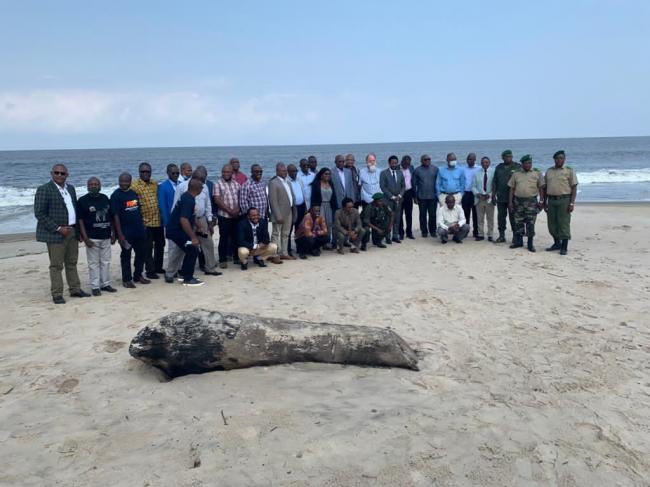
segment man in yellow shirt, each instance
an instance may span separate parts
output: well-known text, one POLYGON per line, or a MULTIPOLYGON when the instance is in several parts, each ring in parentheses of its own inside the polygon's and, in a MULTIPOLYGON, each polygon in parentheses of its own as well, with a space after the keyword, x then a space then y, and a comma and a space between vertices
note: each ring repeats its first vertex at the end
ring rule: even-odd
POLYGON ((138 196, 140 202, 142 218, 147 232, 146 245, 144 253, 146 276, 151 279, 159 279, 158 273, 164 273, 163 263, 165 240, 164 231, 161 223, 161 219, 157 193, 158 185, 151 177, 152 170, 150 164, 144 162, 139 165, 139 178, 131 184, 131 188, 138 196))
POLYGON ((544 197, 544 181, 542 173, 532 167, 532 157, 527 154, 522 157, 520 161, 522 165, 521 169, 513 173, 508 183, 510 188, 508 209, 514 212, 515 230, 515 239, 510 248, 518 248, 523 247, 523 240, 524 232, 528 237, 527 247, 530 252, 536 252, 533 241, 535 230, 536 217, 543 205, 544 197))

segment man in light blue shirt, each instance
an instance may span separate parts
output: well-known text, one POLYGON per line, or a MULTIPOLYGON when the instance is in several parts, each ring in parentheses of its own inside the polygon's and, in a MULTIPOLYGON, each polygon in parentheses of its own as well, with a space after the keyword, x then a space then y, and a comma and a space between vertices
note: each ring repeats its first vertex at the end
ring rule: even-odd
POLYGON ((289 233, 288 244, 288 254, 293 256, 292 249, 291 238, 294 230, 298 229, 306 212, 305 195, 305 188, 302 181, 298 176, 298 168, 293 164, 289 164, 287 167, 287 173, 288 175, 287 180, 292 189, 294 197, 294 201, 296 208, 296 219, 289 233))
MULTIPOLYGON (((308 159, 304 158, 299 161, 300 170, 297 175, 298 179, 302 182, 303 187, 304 201, 307 210, 311 207, 311 184, 315 178, 315 174, 310 171, 308 159)), ((297 222, 298 224, 301 222, 297 222)))
POLYGON ((461 202, 461 196, 464 191, 465 185, 465 176, 463 170, 457 167, 457 159, 455 153, 450 153, 446 155, 447 166, 439 168, 436 184, 436 192, 438 196, 439 204, 441 206, 445 205, 445 200, 447 195, 453 195, 458 206, 461 202))
POLYGON ((471 215, 472 228, 473 235, 476 239, 478 235, 477 224, 477 211, 474 202, 474 193, 472 192, 473 180, 475 174, 481 170, 480 166, 476 166, 476 153, 469 153, 466 160, 467 164, 463 169, 465 182, 464 191, 462 195, 461 205, 465 215, 466 220, 469 224, 471 215))
POLYGON ((487 156, 481 158, 481 165, 478 171, 474 175, 472 181, 472 189, 477 216, 478 230, 475 240, 479 241, 484 240, 484 223, 487 219, 487 228, 488 241, 493 242, 494 213, 495 203, 492 199, 492 185, 494 173, 494 169, 490 168, 490 160, 487 156))
POLYGON ((361 192, 362 206, 364 208, 369 204, 373 202, 373 195, 380 192, 380 174, 377 168, 375 153, 371 153, 366 156, 366 167, 361 169, 359 175, 359 180, 361 192))

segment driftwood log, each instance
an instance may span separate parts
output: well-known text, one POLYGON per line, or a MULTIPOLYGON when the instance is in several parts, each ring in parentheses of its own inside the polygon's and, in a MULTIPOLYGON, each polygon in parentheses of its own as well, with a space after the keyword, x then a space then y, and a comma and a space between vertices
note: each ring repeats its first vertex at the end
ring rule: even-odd
POLYGON ((129 350, 132 356, 161 369, 171 377, 194 373, 297 362, 315 362, 407 368, 418 371, 416 354, 402 338, 391 330, 364 326, 339 325, 257 317, 252 315, 227 313, 197 309, 192 311, 173 313, 161 318, 159 322, 144 328, 133 338, 129 350))

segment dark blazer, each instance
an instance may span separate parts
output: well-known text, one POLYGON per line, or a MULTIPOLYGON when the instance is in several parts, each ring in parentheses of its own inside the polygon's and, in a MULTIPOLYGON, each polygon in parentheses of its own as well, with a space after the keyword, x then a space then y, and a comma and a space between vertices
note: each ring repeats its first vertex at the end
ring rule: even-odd
MULTIPOLYGON (((248 218, 244 218, 239 222, 238 237, 238 247, 245 247, 252 251, 254 243, 252 227, 248 218)), ((266 219, 260 218, 258 227, 256 232, 257 236, 258 244, 270 244, 270 239, 268 231, 268 222, 266 219)))
MULTIPOLYGON (((55 182, 51 181, 37 188, 34 203, 34 213, 37 220, 36 235, 36 240, 40 242, 51 243, 59 243, 64 241, 64 237, 56 231, 59 226, 68 226, 68 212, 63 198, 55 182)), ((66 183, 66 188, 70 195, 76 211, 77 201, 74 186, 66 183)))
POLYGON ((349 168, 344 168, 345 188, 343 187, 343 183, 336 167, 332 167, 331 170, 331 182, 334 187, 337 198, 337 206, 339 209, 342 205, 342 200, 346 197, 350 197, 354 203, 357 193, 352 172, 349 168))
POLYGON ((404 177, 401 171, 401 167, 398 167, 395 171, 395 179, 392 177, 390 168, 383 170, 380 174, 380 187, 385 199, 391 202, 391 198, 398 195, 403 197, 405 192, 405 182, 404 177))
MULTIPOLYGON (((322 196, 320 182, 315 179, 311 184, 312 189, 311 196, 310 207, 317 206, 321 206, 322 202, 322 196)), ((336 187, 333 183, 329 183, 332 190, 332 195, 330 203, 333 215, 338 208, 338 195, 336 191, 336 187)))

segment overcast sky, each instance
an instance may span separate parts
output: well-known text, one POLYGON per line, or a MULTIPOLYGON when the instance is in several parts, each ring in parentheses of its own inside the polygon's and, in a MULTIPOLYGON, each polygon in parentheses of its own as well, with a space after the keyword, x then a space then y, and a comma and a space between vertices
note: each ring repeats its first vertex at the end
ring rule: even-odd
POLYGON ((413 1, 161 1, 0 1, 0 149, 297 144, 636 135, 650 135, 650 1, 459 1, 455 2, 413 1))

